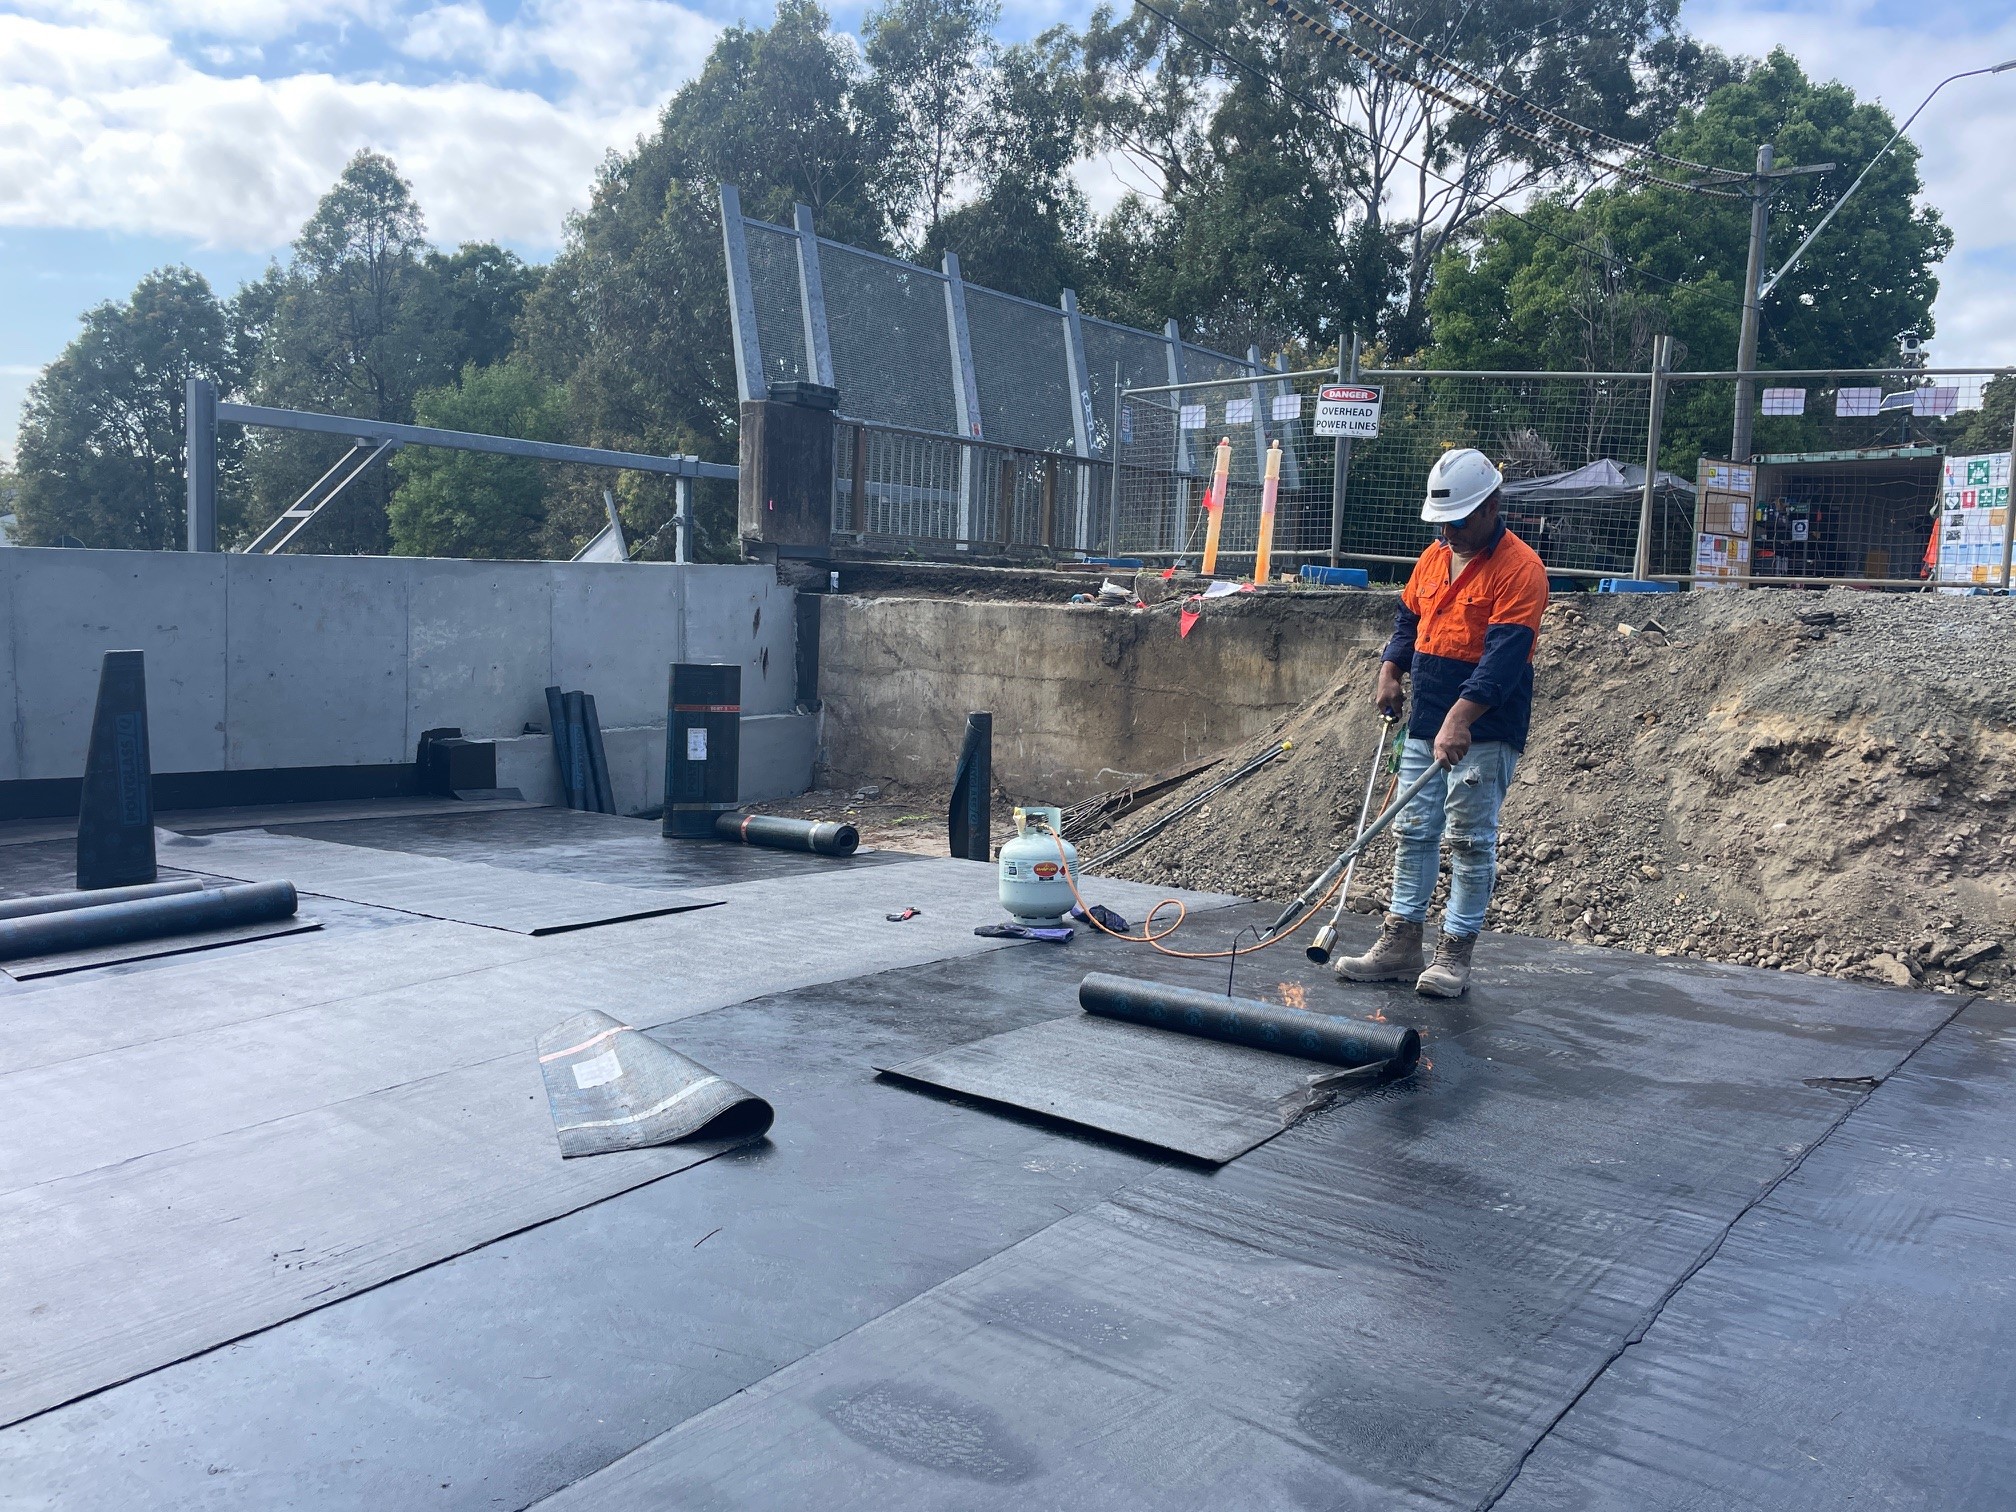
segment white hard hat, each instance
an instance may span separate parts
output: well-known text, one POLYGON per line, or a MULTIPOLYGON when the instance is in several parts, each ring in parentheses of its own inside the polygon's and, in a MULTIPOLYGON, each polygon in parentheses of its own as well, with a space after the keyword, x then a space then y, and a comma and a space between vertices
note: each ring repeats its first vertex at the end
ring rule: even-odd
POLYGON ((1448 451, 1436 461, 1429 475, 1427 493, 1420 516, 1424 522, 1437 524, 1455 522, 1466 518, 1503 485, 1503 474, 1478 450, 1465 448, 1448 451))

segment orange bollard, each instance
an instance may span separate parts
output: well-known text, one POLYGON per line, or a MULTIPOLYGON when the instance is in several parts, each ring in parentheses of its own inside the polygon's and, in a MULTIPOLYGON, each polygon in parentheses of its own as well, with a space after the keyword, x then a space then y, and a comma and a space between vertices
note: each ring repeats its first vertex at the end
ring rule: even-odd
POLYGON ((1268 581, 1271 564, 1272 537, 1275 521, 1282 455, 1279 440, 1271 442, 1266 459, 1254 577, 1255 584, 1264 584, 1268 581))
POLYGON ((1208 518, 1206 539, 1202 559, 1202 572, 1207 578, 1215 575, 1224 507, 1227 497, 1232 448, 1229 438, 1222 438, 1217 448, 1214 477, 1204 503, 1208 518))

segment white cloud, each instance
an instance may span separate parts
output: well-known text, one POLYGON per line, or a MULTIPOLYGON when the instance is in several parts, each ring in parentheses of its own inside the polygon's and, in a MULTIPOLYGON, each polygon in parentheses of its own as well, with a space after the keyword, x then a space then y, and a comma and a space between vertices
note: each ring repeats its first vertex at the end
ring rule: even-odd
MULTIPOLYGON (((2016 268, 2016 175, 2010 171, 2010 144, 2016 141, 2016 71, 1951 83, 1933 100, 1908 135, 1921 152, 1918 167, 1927 202, 1936 206, 1956 236, 1956 249, 1942 269, 1934 356, 1941 360, 2016 363, 2016 294, 2009 293, 2010 271, 2016 268)), ((1761 9, 1751 0, 1695 0, 1684 9, 1684 23, 1698 35, 1729 50, 1760 57, 1782 43, 1812 77, 1846 83, 1860 98, 1880 100, 1901 122, 1942 78, 2016 57, 2016 15, 2007 6, 1907 6, 1863 0, 1791 0, 1775 9, 1761 9)))
POLYGON ((626 145, 651 125, 655 100, 697 69, 718 28, 711 20, 663 0, 534 0, 509 24, 492 23, 475 5, 445 5, 420 14, 405 34, 415 57, 463 65, 433 83, 304 72, 274 78, 206 72, 178 52, 173 37, 124 26, 125 19, 161 19, 253 31, 284 24, 291 0, 250 0, 156 9, 103 0, 91 22, 67 24, 0 14, 0 225, 82 227, 186 237, 200 244, 258 250, 282 246, 357 148, 389 152, 413 181, 435 236, 447 242, 493 237, 538 245, 556 242, 564 215, 584 202, 596 167, 609 147, 626 145), (547 93, 521 78, 543 70, 547 93))

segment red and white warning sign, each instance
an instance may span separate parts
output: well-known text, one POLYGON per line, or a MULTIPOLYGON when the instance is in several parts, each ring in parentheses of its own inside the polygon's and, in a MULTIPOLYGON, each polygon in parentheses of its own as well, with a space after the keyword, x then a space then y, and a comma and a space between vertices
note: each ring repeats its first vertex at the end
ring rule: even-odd
POLYGON ((1315 412, 1314 433, 1317 437, 1367 439, 1378 437, 1383 390, 1376 386, 1327 385, 1320 388, 1315 412))

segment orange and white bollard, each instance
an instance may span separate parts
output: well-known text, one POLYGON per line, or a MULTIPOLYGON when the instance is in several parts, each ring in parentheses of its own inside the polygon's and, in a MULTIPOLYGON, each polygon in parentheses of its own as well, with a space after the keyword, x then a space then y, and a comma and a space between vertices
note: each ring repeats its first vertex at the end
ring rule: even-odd
POLYGON ((1254 583, 1263 585, 1268 582, 1271 565, 1272 538, 1274 530, 1282 455, 1278 439, 1271 443, 1266 459, 1254 574, 1254 583))
POLYGON ((1223 438, 1218 445, 1213 480, 1205 501, 1208 520, 1202 563, 1202 572, 1207 578, 1215 575, 1224 511, 1228 490, 1232 448, 1229 438, 1223 438))

